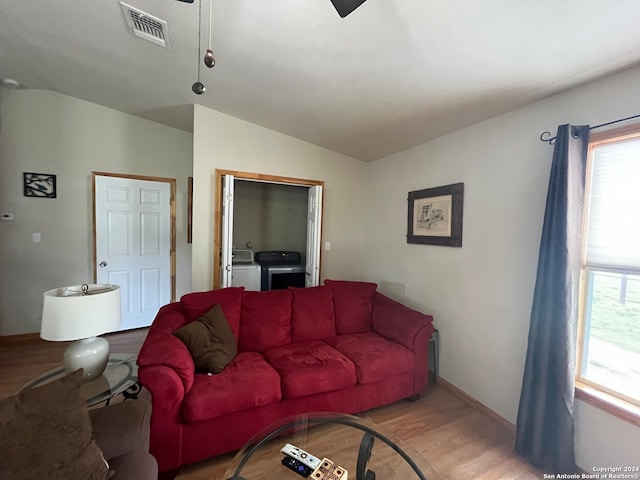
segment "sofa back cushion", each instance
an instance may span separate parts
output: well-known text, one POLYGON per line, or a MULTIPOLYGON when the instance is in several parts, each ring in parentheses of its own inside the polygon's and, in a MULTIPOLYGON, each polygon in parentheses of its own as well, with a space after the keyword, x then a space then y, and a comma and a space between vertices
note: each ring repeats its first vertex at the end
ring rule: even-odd
POLYGON ((182 296, 180 301, 184 315, 188 322, 196 320, 210 310, 214 305, 219 304, 237 340, 239 338, 241 313, 242 295, 245 287, 229 287, 225 288, 203 292, 190 293, 182 296))
POLYGON ((343 281, 327 280, 323 281, 333 292, 336 332, 338 335, 343 334, 367 332, 371 330, 372 312, 372 300, 377 288, 377 284, 368 282, 343 281))
POLYGON ((293 296, 292 303, 292 328, 291 334, 293 342, 312 340, 322 340, 336 335, 333 298, 333 290, 325 286, 319 286, 308 288, 302 288, 288 287, 293 296))
POLYGON ((238 350, 246 352, 261 352, 267 349, 288 345, 291 341, 291 313, 292 293, 288 290, 259 291, 247 291, 243 292, 238 350))

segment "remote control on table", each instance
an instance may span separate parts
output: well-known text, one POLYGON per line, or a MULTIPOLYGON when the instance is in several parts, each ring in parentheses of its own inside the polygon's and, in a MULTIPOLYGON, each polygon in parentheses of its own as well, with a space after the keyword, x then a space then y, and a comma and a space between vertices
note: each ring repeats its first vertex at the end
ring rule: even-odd
POLYGON ((302 463, 294 458, 285 455, 282 460, 282 464, 293 471, 306 478, 312 473, 312 469, 302 463))
POLYGON ((321 464, 321 460, 309 453, 294 445, 288 443, 279 451, 282 453, 297 460, 303 464, 307 466, 313 471, 321 464))

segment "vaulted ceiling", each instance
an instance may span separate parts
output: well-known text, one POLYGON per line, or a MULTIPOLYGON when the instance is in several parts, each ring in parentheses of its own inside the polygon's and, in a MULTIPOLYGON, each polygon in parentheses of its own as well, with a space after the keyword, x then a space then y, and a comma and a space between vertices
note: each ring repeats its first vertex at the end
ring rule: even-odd
POLYGON ((192 104, 199 104, 365 161, 372 161, 640 62, 639 0, 535 0, 368 0, 347 18, 340 18, 329 0, 213 0, 213 49, 218 64, 210 70, 201 63, 201 81, 206 87, 205 95, 195 95, 190 88, 197 79, 198 61, 208 44, 209 0, 191 4, 170 0, 126 0, 129 5, 168 22, 170 50, 135 37, 128 30, 119 0, 19 0, 0 0, 0 77, 18 80, 24 87, 52 90, 186 130, 192 129, 192 104), (202 53, 197 52, 199 6, 202 10, 202 53))

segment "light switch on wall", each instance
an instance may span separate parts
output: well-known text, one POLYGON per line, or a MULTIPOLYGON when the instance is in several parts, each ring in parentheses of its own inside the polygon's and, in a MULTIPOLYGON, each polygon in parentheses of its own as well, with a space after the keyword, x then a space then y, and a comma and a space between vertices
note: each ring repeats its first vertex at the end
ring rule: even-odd
POLYGON ((41 234, 39 233, 33 233, 32 238, 33 243, 41 243, 41 234))

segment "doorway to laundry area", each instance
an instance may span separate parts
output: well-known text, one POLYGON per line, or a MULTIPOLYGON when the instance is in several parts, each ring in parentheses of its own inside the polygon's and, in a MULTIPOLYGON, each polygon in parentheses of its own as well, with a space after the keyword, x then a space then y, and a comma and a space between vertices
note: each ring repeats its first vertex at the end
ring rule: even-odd
POLYGON ((213 267, 214 289, 233 285, 233 262, 232 253, 234 249, 247 249, 254 252, 269 251, 283 251, 299 253, 304 267, 305 287, 319 285, 320 273, 320 248, 321 242, 323 181, 223 170, 216 170, 215 184, 217 189, 214 223, 215 227, 214 238, 213 267))

